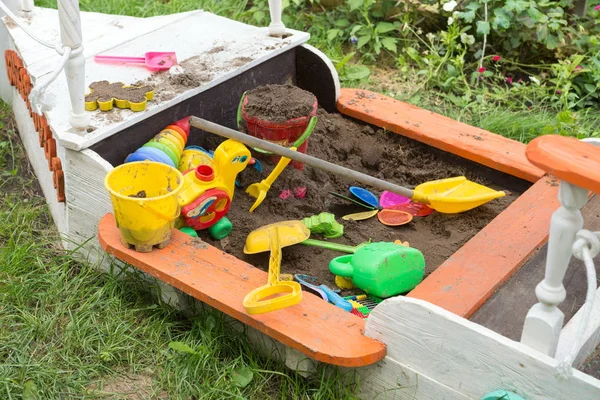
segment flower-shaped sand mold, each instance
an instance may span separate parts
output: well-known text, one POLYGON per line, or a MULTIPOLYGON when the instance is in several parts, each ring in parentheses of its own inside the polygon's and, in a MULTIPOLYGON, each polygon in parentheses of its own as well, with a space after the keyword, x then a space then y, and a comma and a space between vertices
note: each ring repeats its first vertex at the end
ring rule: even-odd
POLYGON ((111 83, 107 81, 98 81, 89 85, 90 92, 85 98, 85 109, 88 111, 94 111, 99 108, 102 111, 111 111, 116 104, 116 108, 126 109, 128 108, 135 112, 144 111, 148 101, 152 100, 154 95, 154 88, 150 86, 128 86, 121 82, 111 83))

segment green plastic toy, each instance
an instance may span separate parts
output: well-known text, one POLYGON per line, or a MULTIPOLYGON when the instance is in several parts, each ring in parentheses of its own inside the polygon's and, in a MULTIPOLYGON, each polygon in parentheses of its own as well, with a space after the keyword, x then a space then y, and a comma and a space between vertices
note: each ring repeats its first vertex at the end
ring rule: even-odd
POLYGON ((190 236, 197 238, 199 237, 197 233, 192 227, 185 226, 178 229, 182 232, 190 236))
POLYGON ((333 274, 352 279, 354 285, 369 294, 382 298, 386 298, 410 291, 420 283, 424 277, 425 265, 424 256, 419 250, 389 242, 374 242, 358 248, 354 254, 344 255, 334 258, 330 263, 330 270, 333 274))
POLYGON ((511 392, 504 390, 498 390, 493 392, 492 392, 485 395, 481 400, 525 400, 524 398, 512 392, 511 392))
POLYGON ((232 224, 228 218, 222 217, 221 219, 208 229, 209 233, 214 240, 220 240, 228 236, 231 232, 233 228, 232 224))
POLYGON ((324 234, 325 237, 330 239, 335 238, 342 237, 344 230, 344 226, 337 222, 334 215, 330 213, 324 212, 317 215, 305 218, 301 221, 310 229, 311 233, 318 234, 324 234))

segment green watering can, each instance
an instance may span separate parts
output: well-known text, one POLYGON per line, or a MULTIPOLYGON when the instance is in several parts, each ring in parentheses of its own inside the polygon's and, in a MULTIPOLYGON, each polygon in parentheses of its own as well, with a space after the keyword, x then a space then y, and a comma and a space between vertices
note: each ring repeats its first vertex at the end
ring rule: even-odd
POLYGON ((354 285, 367 293, 381 298, 385 298, 408 292, 418 285, 424 277, 425 265, 424 256, 419 250, 389 242, 375 242, 360 247, 355 253, 336 257, 330 263, 330 270, 333 274, 352 279, 354 285))

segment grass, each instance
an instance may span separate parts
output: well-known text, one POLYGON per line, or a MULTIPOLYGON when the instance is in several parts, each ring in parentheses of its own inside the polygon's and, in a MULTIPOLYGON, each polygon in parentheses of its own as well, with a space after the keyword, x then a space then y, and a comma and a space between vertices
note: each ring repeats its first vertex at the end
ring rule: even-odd
POLYGON ((283 365, 260 357, 249 345, 245 337, 232 327, 217 313, 205 311, 190 319, 163 305, 141 288, 142 278, 131 270, 121 271, 119 276, 99 273, 90 265, 76 262, 69 253, 58 248, 57 239, 47 208, 26 160, 22 146, 9 116, 9 109, 5 105, 1 112, 0 157, 6 174, 2 176, 0 196, 0 290, 0 399, 37 398, 27 395, 34 392, 41 398, 125 398, 129 399, 166 398, 182 399, 301 398, 339 399, 352 398, 351 388, 342 384, 342 380, 334 375, 326 378, 323 370, 309 380, 293 374, 283 365), (188 352, 176 351, 168 346, 174 342, 182 342, 188 352), (248 378, 252 380, 245 386, 240 376, 248 378))

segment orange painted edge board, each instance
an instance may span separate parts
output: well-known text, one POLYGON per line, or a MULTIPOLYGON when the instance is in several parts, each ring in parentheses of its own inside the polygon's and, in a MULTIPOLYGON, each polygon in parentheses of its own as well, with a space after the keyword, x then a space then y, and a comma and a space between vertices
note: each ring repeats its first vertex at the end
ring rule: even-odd
POLYGON ((526 155, 530 162, 546 171, 550 174, 562 180, 586 189, 596 193, 600 193, 600 147, 585 143, 574 138, 555 135, 549 135, 536 138, 527 146, 526 155))
POLYGON ((537 181, 545 175, 544 171, 531 164, 525 156, 525 145, 521 143, 501 136, 451 119, 427 110, 422 109, 407 103, 370 91, 353 89, 341 89, 340 96, 338 100, 338 110, 343 114, 386 129, 450 153, 533 183, 537 181))
POLYGON ((558 197, 558 185, 552 178, 544 177, 533 185, 417 286, 408 296, 427 301, 465 318, 469 317, 505 282, 547 241, 551 215, 559 206, 558 197))
POLYGON ((155 249, 149 253, 140 253, 124 247, 120 241, 119 233, 113 214, 106 214, 99 223, 99 241, 105 251, 170 285, 175 287, 211 306, 318 361, 345 367, 358 367, 372 364, 382 359, 386 353, 386 345, 363 335, 365 321, 304 291, 301 303, 284 309, 264 314, 248 315, 241 302, 247 293, 267 283, 267 273, 256 268, 201 241, 174 229, 171 241, 163 250, 155 249))

